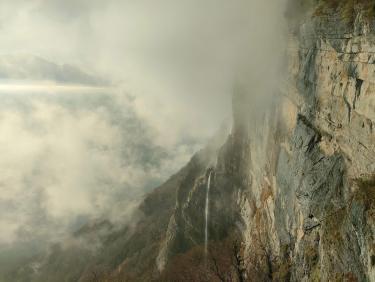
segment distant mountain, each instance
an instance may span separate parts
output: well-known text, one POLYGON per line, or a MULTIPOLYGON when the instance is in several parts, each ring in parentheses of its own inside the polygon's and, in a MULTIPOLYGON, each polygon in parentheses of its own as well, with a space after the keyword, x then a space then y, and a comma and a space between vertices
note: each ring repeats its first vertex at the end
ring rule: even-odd
POLYGON ((110 85, 109 81, 102 78, 86 72, 78 68, 78 67, 66 64, 60 65, 49 61, 40 57, 32 55, 0 55, 0 80, 33 80, 52 81, 60 83, 75 84, 80 84, 96 86, 101 86, 110 85))

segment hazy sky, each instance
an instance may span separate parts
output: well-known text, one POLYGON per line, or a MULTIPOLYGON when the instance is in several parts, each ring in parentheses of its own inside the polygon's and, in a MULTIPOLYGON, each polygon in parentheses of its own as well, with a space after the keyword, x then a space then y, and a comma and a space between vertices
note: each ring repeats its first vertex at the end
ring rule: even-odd
POLYGON ((51 226, 60 226, 53 230, 61 232, 75 225, 79 216, 90 217, 102 214, 112 215, 139 198, 143 191, 159 183, 185 163, 194 152, 203 146, 206 141, 231 114, 231 93, 235 77, 243 76, 255 97, 260 97, 275 84, 283 47, 283 12, 284 4, 282 0, 156 0, 1 0, 0 5, 0 154, 0 230, 0 243, 36 236, 35 227, 44 236, 51 236, 51 226), (119 209, 114 208, 119 198, 123 200, 119 209))
POLYGON ((3 0, 0 4, 1 53, 25 53, 37 55, 56 63, 68 63, 80 66, 88 72, 97 72, 125 85, 125 89, 138 97, 139 111, 154 121, 159 130, 182 134, 188 127, 190 132, 202 136, 208 131, 208 135, 212 134, 212 128, 216 126, 219 119, 230 115, 228 106, 230 99, 233 77, 241 64, 248 68, 248 64, 257 65, 260 73, 273 71, 262 61, 274 59, 272 53, 279 52, 282 21, 283 0, 264 1, 254 0, 181 0, 177 1, 167 0, 121 0, 3 0), (171 118, 175 121, 173 126, 169 122, 171 118), (157 107, 157 114, 151 109, 157 107), (165 130, 165 123, 170 124, 165 130), (265 71, 261 65, 267 66, 265 71))

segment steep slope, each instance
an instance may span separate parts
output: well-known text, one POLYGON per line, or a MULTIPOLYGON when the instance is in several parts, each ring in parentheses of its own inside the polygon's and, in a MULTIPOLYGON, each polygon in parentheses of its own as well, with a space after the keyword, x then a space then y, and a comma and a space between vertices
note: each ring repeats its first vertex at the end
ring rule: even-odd
POLYGON ((212 139, 209 145, 194 155, 188 164, 162 185, 148 194, 133 215, 133 219, 130 224, 117 226, 106 220, 94 222, 86 225, 73 234, 70 239, 52 246, 46 251, 42 250, 31 258, 24 259, 22 266, 10 268, 0 277, 0 281, 108 281, 107 279, 119 281, 151 281, 160 276, 156 263, 158 255, 169 235, 166 231, 171 224, 170 219, 176 209, 176 197, 184 190, 188 190, 194 185, 194 181, 205 173, 207 167, 212 164, 219 148, 226 138, 228 130, 225 125, 212 139))
MULTIPOLYGON (((246 200, 244 216, 249 225, 244 235, 248 252, 254 252, 254 248, 267 249, 266 255, 273 261, 273 269, 282 268, 276 273, 270 273, 269 278, 298 281, 374 281, 374 275, 374 159, 375 155, 373 125, 374 116, 373 65, 373 50, 375 41, 368 24, 359 13, 351 29, 335 16, 315 18, 302 25, 299 35, 290 39, 289 56, 289 86, 279 108, 285 112, 280 118, 285 124, 281 129, 282 134, 277 134, 266 124, 261 125, 262 130, 270 130, 276 141, 271 150, 258 151, 263 143, 255 140, 250 146, 254 152, 251 156, 258 155, 266 161, 263 173, 256 164, 250 169, 250 173, 260 180, 264 177, 266 184, 256 181, 250 188, 257 197, 246 200), (266 167, 276 167, 275 171, 270 175, 266 173, 266 167), (271 190, 266 198, 261 197, 267 188, 271 190), (275 152, 278 158, 272 158, 275 152), (256 204, 249 204, 255 200, 256 204)), ((266 271, 271 272, 272 268, 268 267, 266 271)))

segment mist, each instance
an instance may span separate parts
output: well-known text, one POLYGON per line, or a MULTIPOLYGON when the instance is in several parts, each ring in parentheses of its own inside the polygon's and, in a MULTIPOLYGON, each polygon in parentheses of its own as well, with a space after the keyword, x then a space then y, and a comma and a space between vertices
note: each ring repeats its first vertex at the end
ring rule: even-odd
POLYGON ((132 213, 145 194, 160 184, 185 164, 193 154, 204 146, 225 120, 231 119, 231 97, 235 81, 241 81, 252 101, 262 101, 263 108, 272 97, 280 79, 285 44, 284 1, 238 0, 172 1, 68 0, 5 0, 0 2, 0 30, 1 34, 0 59, 0 246, 36 240, 48 242, 59 241, 84 224, 98 218, 105 218, 123 225, 133 220, 132 213))

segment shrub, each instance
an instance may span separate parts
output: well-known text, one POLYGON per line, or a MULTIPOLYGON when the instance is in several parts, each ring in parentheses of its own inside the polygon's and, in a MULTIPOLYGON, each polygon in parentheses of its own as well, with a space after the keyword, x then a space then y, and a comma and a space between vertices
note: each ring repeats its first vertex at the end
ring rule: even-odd
POLYGON ((293 16, 312 10, 314 16, 318 16, 329 15, 333 13, 337 13, 346 23, 351 24, 354 22, 356 14, 356 7, 362 9, 364 17, 368 19, 373 19, 375 16, 375 0, 290 0, 287 10, 288 10, 287 14, 293 16))
POLYGON ((332 11, 338 13, 345 22, 351 24, 354 22, 356 14, 356 8, 362 9, 365 18, 370 19, 374 18, 375 12, 375 0, 348 0, 344 1, 336 0, 319 0, 316 10, 315 14, 318 15, 328 13, 332 11))

